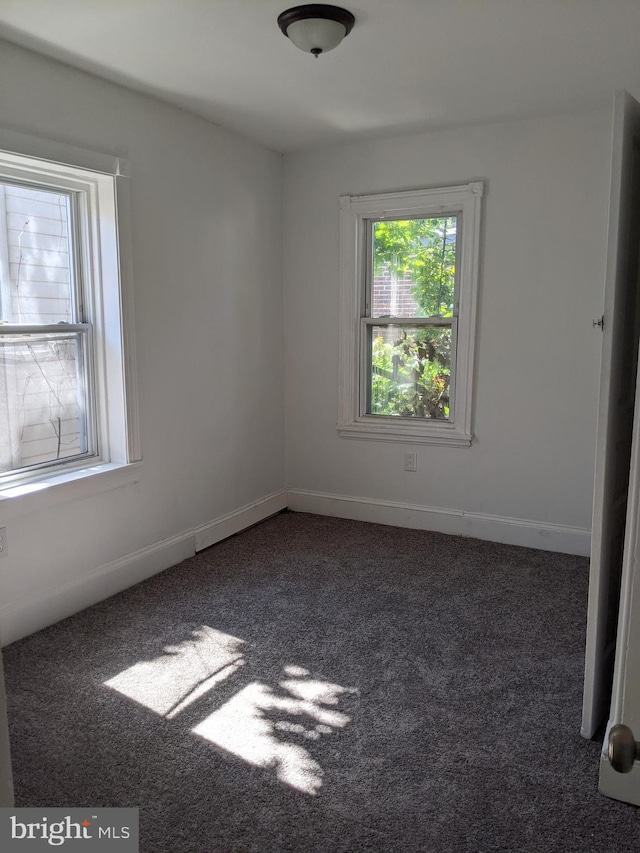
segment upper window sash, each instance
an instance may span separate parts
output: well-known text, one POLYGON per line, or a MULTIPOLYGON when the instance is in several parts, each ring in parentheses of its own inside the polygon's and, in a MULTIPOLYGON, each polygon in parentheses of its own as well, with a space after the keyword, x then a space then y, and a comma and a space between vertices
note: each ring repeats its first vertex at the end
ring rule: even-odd
MULTIPOLYGON (((398 221, 404 217, 398 215, 379 217, 370 219, 364 218, 362 224, 364 231, 362 242, 364 251, 364 296, 362 310, 362 317, 372 317, 377 316, 381 318, 395 315, 374 315, 374 309, 375 255, 374 234, 375 226, 379 223, 398 221)), ((450 218, 456 220, 456 234, 462 230, 462 210, 443 212, 439 209, 437 213, 432 212, 427 214, 423 212, 406 217, 407 220, 437 219, 450 218)), ((455 253, 455 276, 452 313, 449 317, 457 315, 459 302, 460 262, 460 242, 456 238, 455 253)), ((415 319, 421 316, 425 317, 429 315, 414 315, 415 319)))
MULTIPOLYGON (((66 236, 71 263, 70 272, 70 290, 71 308, 69 321, 79 323, 86 322, 91 312, 91 295, 87 286, 88 272, 91 265, 93 238, 90 225, 92 217, 97 214, 89 209, 95 206, 93 187, 90 183, 67 179, 58 179, 56 175, 43 175, 42 181, 37 181, 31 173, 15 167, 10 162, 3 162, 9 155, 0 151, 0 202, 0 213, 4 213, 6 202, 4 198, 5 194, 12 187, 62 196, 66 198, 68 232, 66 236)), ((9 280, 9 269, 3 275, 9 280)))

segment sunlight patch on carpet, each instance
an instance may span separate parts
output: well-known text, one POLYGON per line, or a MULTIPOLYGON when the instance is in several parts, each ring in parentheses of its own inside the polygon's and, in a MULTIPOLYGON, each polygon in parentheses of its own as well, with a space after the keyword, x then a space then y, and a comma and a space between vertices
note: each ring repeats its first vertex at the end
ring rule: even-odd
POLYGON ((244 641, 206 626, 201 626, 187 639, 175 645, 167 645, 159 657, 139 662, 108 681, 105 685, 134 701, 169 719, 174 718, 199 698, 227 679, 245 663, 243 653, 244 641))
MULTIPOLYGON (((303 677, 280 682, 278 691, 259 681, 250 683, 191 731, 231 754, 254 766, 274 771, 279 781, 296 790, 314 796, 322 785, 323 771, 320 765, 301 741, 317 741, 321 736, 345 727, 351 718, 333 707, 327 708, 322 705, 337 705, 341 694, 354 691, 336 684, 303 677)), ((307 673, 301 668, 295 668, 296 673, 307 673)), ((294 668, 284 670, 289 674, 294 668)))
MULTIPOLYGON (((271 685, 259 680, 246 683, 229 699, 190 731, 211 744, 253 766, 274 772, 280 782, 302 793, 315 795, 322 786, 324 771, 311 751, 314 743, 349 724, 352 719, 338 708, 342 696, 358 691, 314 677, 305 667, 290 663, 283 667, 281 678, 274 678, 271 685)), ((109 688, 167 719, 176 719, 188 707, 226 681, 248 662, 245 641, 204 625, 190 631, 186 640, 164 646, 160 655, 140 661, 104 683, 109 688)))

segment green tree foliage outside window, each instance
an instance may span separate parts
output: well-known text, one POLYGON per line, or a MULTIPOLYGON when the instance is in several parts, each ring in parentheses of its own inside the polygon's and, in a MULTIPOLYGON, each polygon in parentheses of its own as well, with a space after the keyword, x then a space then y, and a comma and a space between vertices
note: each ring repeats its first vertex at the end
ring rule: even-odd
MULTIPOLYGON (((449 417, 449 394, 451 363, 451 325, 420 323, 413 325, 393 324, 393 318, 383 312, 373 293, 371 317, 380 317, 380 324, 370 326, 370 380, 369 413, 374 415, 445 419, 449 417)), ((389 275, 392 287, 408 280, 415 307, 408 317, 450 319, 454 316, 456 268, 456 216, 401 220, 379 221, 373 222, 373 276, 389 275)))

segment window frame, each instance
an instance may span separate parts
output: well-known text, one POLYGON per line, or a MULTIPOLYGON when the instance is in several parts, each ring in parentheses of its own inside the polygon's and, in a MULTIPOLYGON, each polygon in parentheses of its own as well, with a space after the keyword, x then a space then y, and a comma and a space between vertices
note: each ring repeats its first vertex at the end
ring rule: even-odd
POLYGON ((343 195, 340 200, 340 280, 339 393, 338 432, 342 437, 468 447, 472 441, 472 408, 481 215, 484 181, 474 181, 461 185, 366 195, 343 195), (374 318, 365 306, 371 283, 371 223, 383 220, 426 218, 457 216, 456 309, 452 318, 374 318), (367 414, 366 405, 368 367, 367 326, 382 324, 387 325, 450 325, 452 329, 452 355, 450 389, 450 417, 446 419, 423 419, 367 414))
MULTIPOLYGON (((110 472, 108 479, 111 484, 131 481, 131 473, 141 460, 140 439, 136 381, 129 204, 129 170, 127 160, 0 128, 0 180, 71 193, 74 210, 75 276, 82 275, 85 281, 75 283, 76 294, 83 300, 82 315, 74 318, 85 322, 52 327, 36 326, 40 332, 53 328, 60 332, 82 331, 93 339, 87 377, 93 388, 97 452, 4 473, 0 477, 0 503, 10 499, 38 496, 37 504, 43 504, 42 489, 68 484, 69 497, 79 495, 79 483, 86 477, 93 485, 90 491, 102 491, 105 485, 96 488, 96 475, 110 472)), ((32 324, 22 326, 3 324, 4 333, 37 328, 32 324)), ((19 501, 28 512, 31 506, 19 501)))

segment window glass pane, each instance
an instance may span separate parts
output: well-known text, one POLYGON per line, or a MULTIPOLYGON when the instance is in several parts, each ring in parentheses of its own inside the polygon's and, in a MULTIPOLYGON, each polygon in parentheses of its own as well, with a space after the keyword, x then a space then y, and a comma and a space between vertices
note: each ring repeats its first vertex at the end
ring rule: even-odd
POLYGON ((88 415, 87 391, 84 376, 83 332, 16 336, 0 336, 0 471, 5 472, 84 454, 89 451, 87 427, 88 415))
POLYGON ((414 317, 453 317, 455 284, 457 216, 372 222, 373 236, 373 272, 371 286, 371 317, 414 317))
POLYGON ((8 183, 0 183, 0 320, 9 323, 32 324, 54 324, 60 322, 77 322, 73 280, 73 267, 71 249, 71 207, 69 194, 38 188, 34 188, 8 183))
POLYGON ((372 415, 441 419, 449 418, 449 398, 451 355, 451 326, 419 326, 375 325, 370 327, 369 352, 369 403, 367 413, 372 415))

